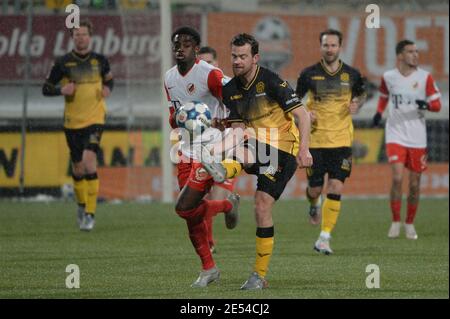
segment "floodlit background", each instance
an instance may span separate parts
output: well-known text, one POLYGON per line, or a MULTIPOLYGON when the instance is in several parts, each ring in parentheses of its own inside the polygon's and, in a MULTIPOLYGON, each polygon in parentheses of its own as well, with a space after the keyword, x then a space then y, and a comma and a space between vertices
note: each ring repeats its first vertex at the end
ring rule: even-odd
MULTIPOLYGON (((161 167, 168 161, 162 158, 163 127, 167 125, 166 106, 161 95, 161 43, 168 42, 161 39, 160 6, 158 0, 95 0, 89 1, 49 0, 33 1, 33 8, 28 7, 29 1, 1 1, 0 18, 0 196, 48 194, 57 196, 70 194, 69 156, 62 131, 63 97, 47 98, 41 95, 41 87, 56 57, 71 49, 71 41, 64 23, 67 15, 63 9, 72 2, 81 8, 81 18, 88 18, 94 23, 93 49, 109 57, 116 83, 112 96, 107 100, 108 110, 107 128, 103 137, 99 173, 101 182, 100 197, 107 199, 151 200, 163 198, 163 189, 167 190, 166 202, 177 192, 175 180, 163 175, 161 167), (28 81, 26 51, 27 21, 31 21, 31 40, 28 81), (172 193, 165 185, 163 181, 172 183, 172 193), (22 167, 21 160, 23 141, 25 145, 22 167), (21 131, 27 134, 21 139, 21 131)), ((232 36, 240 32, 253 33, 260 42, 261 64, 275 70, 295 88, 297 77, 302 69, 319 60, 319 32, 329 27, 340 29, 344 34, 342 59, 360 70, 368 79, 369 100, 355 117, 354 169, 345 190, 347 196, 360 197, 386 196, 389 188, 389 170, 384 152, 383 130, 369 127, 376 108, 380 78, 383 72, 395 66, 395 45, 400 39, 407 38, 415 41, 420 52, 421 67, 431 71, 442 93, 443 108, 439 114, 427 113, 430 168, 424 173, 422 193, 427 196, 448 196, 448 124, 449 112, 448 89, 449 55, 448 2, 432 0, 400 1, 377 1, 381 17, 381 29, 370 29, 365 26, 367 1, 251 0, 240 1, 232 0, 173 0, 169 7, 173 28, 166 33, 170 35, 174 28, 187 24, 201 31, 203 45, 210 45, 218 50, 220 67, 231 76, 229 43, 232 36)), ((299 171, 283 196, 287 198, 304 197, 305 182, 304 171, 299 171)), ((251 196, 254 188, 254 178, 243 174, 236 189, 244 196, 251 196)))

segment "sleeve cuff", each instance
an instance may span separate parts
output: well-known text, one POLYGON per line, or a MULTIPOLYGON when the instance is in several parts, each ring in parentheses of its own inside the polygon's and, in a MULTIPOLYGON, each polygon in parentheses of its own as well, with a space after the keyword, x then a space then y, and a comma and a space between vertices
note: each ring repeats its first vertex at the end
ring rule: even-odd
POLYGON ((295 109, 304 105, 300 103, 301 104, 296 104, 296 105, 285 110, 283 111, 286 113, 290 112, 295 109))

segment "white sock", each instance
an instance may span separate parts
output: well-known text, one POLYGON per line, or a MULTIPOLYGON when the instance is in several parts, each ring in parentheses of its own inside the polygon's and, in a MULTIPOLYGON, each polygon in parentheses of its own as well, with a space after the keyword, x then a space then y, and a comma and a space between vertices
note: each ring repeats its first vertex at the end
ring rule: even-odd
POLYGON ((330 233, 329 232, 321 231, 320 236, 321 237, 326 239, 330 239, 331 237, 330 233))

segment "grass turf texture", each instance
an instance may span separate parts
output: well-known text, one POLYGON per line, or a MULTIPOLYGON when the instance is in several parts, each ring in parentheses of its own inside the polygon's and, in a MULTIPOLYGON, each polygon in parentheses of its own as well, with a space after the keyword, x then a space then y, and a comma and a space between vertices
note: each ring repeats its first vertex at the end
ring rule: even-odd
POLYGON ((449 238, 448 199, 427 199, 421 201, 415 225, 419 236, 417 241, 405 240, 403 229, 401 238, 394 240, 386 238, 390 223, 390 212, 387 200, 344 200, 341 214, 331 242, 335 254, 331 256, 319 255, 312 248, 321 228, 309 225, 307 221, 307 204, 305 200, 277 202, 274 210, 275 232, 275 246, 268 273, 269 289, 261 291, 240 291, 239 287, 249 276, 255 259, 255 227, 252 202, 242 202, 240 223, 235 230, 226 230, 222 215, 216 216, 214 228, 218 252, 214 257, 221 272, 221 280, 205 289, 193 289, 189 286, 196 278, 200 269, 200 263, 188 238, 185 222, 174 213, 172 205, 127 203, 118 205, 106 204, 99 205, 96 217, 96 228, 90 233, 79 231, 76 222, 76 208, 74 203, 65 202, 41 203, 16 203, 9 201, 0 201, 0 298, 449 298, 449 238), (67 289, 64 282, 69 274, 65 272, 67 264, 77 264, 80 269, 80 289, 67 289), (366 289, 367 264, 378 264, 381 273, 379 289, 366 289))

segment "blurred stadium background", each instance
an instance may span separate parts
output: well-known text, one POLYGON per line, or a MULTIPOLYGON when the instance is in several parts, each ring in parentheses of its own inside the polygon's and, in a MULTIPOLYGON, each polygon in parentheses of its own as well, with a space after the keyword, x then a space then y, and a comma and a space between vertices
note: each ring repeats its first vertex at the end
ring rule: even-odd
MULTIPOLYGON (((163 199, 162 152, 163 128, 167 123, 167 118, 161 118, 167 108, 161 96, 161 47, 160 0, 38 0, 32 1, 2 0, 0 9, 0 197, 45 194, 55 196, 71 196, 71 180, 69 172, 69 156, 62 130, 63 98, 43 98, 41 87, 55 57, 70 51, 70 38, 65 26, 65 6, 74 2, 81 8, 81 18, 88 18, 94 23, 93 49, 105 55, 109 58, 116 81, 115 91, 107 101, 108 109, 107 128, 104 134, 100 158, 100 195, 103 199, 138 200, 145 201, 163 199), (27 60, 27 22, 31 27, 30 55, 27 60)), ((416 41, 420 54, 420 65, 432 73, 442 93, 443 108, 439 114, 427 114, 430 166, 423 176, 422 195, 448 197, 448 126, 449 114, 448 83, 449 61, 449 36, 448 1, 426 0, 404 1, 376 1, 380 8, 381 29, 369 29, 365 27, 366 7, 372 1, 302 0, 172 0, 169 7, 173 29, 186 23, 201 30, 204 45, 210 45, 218 50, 220 67, 231 76, 229 41, 235 33, 246 32, 256 35, 261 44, 262 64, 274 69, 294 87, 300 70, 319 59, 318 36, 320 31, 328 27, 339 28, 344 34, 343 60, 361 70, 368 80, 369 99, 355 119, 354 170, 345 190, 346 197, 387 197, 390 185, 390 172, 384 152, 383 129, 369 127, 375 110, 378 96, 377 90, 381 74, 395 65, 395 43, 405 37, 416 41)), ((293 199, 304 197, 305 181, 304 171, 299 171, 282 196, 293 199)), ((252 196, 255 185, 253 177, 244 174, 239 180, 237 191, 244 196, 252 196)), ((165 202, 178 191, 172 178, 172 191, 164 197, 165 202)))

